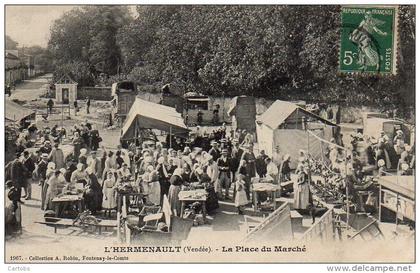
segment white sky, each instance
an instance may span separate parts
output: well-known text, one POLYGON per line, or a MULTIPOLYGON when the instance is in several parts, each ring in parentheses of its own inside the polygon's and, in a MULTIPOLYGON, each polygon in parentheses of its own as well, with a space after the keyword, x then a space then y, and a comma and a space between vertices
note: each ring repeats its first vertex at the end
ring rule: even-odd
POLYGON ((47 45, 49 37, 49 31, 51 26, 55 20, 61 17, 61 15, 75 7, 70 5, 7 5, 5 9, 5 34, 10 36, 14 40, 19 43, 19 46, 30 46, 37 45, 45 47, 47 45))

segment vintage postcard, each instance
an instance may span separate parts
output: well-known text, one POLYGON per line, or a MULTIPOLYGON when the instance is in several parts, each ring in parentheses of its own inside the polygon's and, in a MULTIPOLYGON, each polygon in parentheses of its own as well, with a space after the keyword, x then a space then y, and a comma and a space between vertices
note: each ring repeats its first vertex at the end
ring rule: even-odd
POLYGON ((4 90, 4 136, 5 262, 9 265, 66 263, 415 263, 415 215, 415 163, 415 5, 84 5, 9 5, 5 5, 4 90))

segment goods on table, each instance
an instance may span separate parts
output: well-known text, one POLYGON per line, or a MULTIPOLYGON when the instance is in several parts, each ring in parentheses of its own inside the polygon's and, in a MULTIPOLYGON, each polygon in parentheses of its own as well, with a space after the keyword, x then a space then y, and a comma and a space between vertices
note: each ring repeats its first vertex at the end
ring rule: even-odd
POLYGON ((270 183, 256 183, 254 184, 253 185, 253 190, 256 191, 275 191, 279 190, 279 185, 277 185, 270 183))
POLYGON ((185 199, 193 199, 197 200, 204 199, 206 198, 207 194, 206 190, 202 189, 197 189, 195 190, 181 191, 178 196, 180 197, 178 198, 182 200, 185 199))

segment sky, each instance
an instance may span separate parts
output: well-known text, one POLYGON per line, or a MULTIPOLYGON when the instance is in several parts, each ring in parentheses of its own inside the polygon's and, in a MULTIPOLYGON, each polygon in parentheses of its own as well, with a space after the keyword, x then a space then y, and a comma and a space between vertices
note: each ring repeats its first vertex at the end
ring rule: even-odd
POLYGON ((49 31, 54 21, 62 16, 66 12, 77 6, 63 5, 50 6, 46 5, 7 5, 5 9, 5 34, 10 36, 15 41, 19 43, 18 47, 25 46, 25 47, 30 46, 38 45, 46 48, 49 38, 49 31))

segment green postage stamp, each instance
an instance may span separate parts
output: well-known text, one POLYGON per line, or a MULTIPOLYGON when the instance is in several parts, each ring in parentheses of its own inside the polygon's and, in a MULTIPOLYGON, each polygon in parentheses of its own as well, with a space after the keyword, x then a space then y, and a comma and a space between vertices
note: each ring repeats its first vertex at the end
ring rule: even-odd
POLYGON ((341 42, 339 61, 339 70, 343 73, 365 73, 388 74, 396 74, 397 68, 397 42, 398 32, 397 27, 398 11, 398 7, 374 7, 370 6, 348 7, 344 6, 341 12, 341 42))

